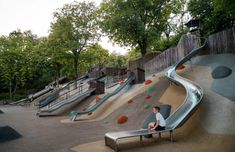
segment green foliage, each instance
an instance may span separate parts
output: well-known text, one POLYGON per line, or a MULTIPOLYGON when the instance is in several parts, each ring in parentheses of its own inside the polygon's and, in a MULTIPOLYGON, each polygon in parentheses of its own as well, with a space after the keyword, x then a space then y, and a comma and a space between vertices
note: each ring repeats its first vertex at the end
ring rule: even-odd
POLYGON ((17 96, 20 97, 22 92, 18 93, 17 89, 23 89, 40 88, 41 86, 46 84, 52 80, 50 74, 47 60, 42 48, 42 43, 44 43, 44 38, 39 39, 29 31, 22 32, 19 30, 11 32, 8 36, 0 36, 0 77, 1 91, 5 92, 8 91, 9 96, 5 98, 18 99, 17 96), (42 51, 39 50, 42 49, 42 51))
POLYGON ((109 62, 107 64, 108 67, 114 67, 119 68, 126 67, 127 63, 127 58, 125 56, 115 53, 111 53, 113 54, 110 54, 109 58, 109 62))
POLYGON ((177 46, 178 43, 182 35, 187 33, 186 29, 185 31, 177 31, 177 33, 175 35, 171 36, 168 37, 170 38, 162 38, 159 40, 155 41, 155 44, 154 42, 151 48, 151 52, 162 52, 171 47, 177 46))
POLYGON ((208 35, 213 33, 218 32, 227 28, 233 27, 235 23, 235 2, 231 0, 190 0, 188 4, 188 9, 191 15, 201 19, 202 20, 203 28, 202 34, 204 35, 208 35))
POLYGON ((141 53, 136 49, 131 49, 133 50, 129 50, 127 54, 127 59, 128 61, 135 60, 141 57, 141 53))
POLYGON ((107 0, 101 4, 101 8, 99 9, 99 13, 101 17, 100 26, 104 32, 108 34, 109 38, 122 45, 131 46, 139 50, 143 56, 146 54, 148 49, 153 42, 160 37, 163 31, 165 30, 167 21, 171 13, 177 13, 182 4, 181 1, 171 0, 144 0, 146 1, 140 0, 107 0))
POLYGON ((85 51, 82 52, 80 56, 79 68, 79 72, 83 73, 88 71, 90 68, 95 66, 96 65, 106 65, 108 62, 109 58, 109 54, 108 50, 107 50, 103 48, 98 44, 94 44, 94 45, 90 47, 85 51))
POLYGON ((10 33, 8 37, 4 36, 1 37, 0 46, 1 50, 0 51, 0 70, 1 76, 0 74, 1 79, 0 80, 3 85, 3 87, 7 88, 9 91, 10 98, 12 98, 12 94, 15 93, 17 88, 21 86, 21 87, 25 85, 26 81, 32 78, 33 72, 33 66, 34 66, 32 62, 34 58, 33 59, 32 53, 35 44, 36 45, 37 44, 36 37, 29 31, 21 32, 19 29, 18 31, 14 31, 10 33))
MULTIPOLYGON (((54 14, 54 21, 51 25, 51 33, 49 37, 50 43, 54 48, 52 49, 54 52, 54 58, 60 58, 61 54, 63 57, 66 53, 66 56, 73 60, 73 64, 75 76, 76 78, 78 75, 78 71, 79 57, 82 51, 84 51, 95 41, 99 38, 98 29, 96 22, 96 8, 94 3, 87 3, 83 2, 79 3, 78 2, 74 2, 69 4, 64 5, 62 8, 57 10, 54 14)), ((58 66, 61 63, 56 62, 58 66)), ((58 59, 54 59, 54 61, 56 60, 58 59)))

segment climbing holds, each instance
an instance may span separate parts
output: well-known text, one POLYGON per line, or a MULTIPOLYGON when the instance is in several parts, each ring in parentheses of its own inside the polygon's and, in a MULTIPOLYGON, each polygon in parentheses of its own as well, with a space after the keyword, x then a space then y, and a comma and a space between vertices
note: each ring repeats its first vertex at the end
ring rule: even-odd
POLYGON ((145 85, 151 84, 152 82, 152 80, 146 80, 145 83, 145 85))
POLYGON ((181 66, 178 66, 176 70, 182 70, 186 67, 183 65, 179 65, 181 66))
POLYGON ((148 109, 152 106, 148 103, 145 103, 144 108, 144 109, 148 109))
POLYGON ((96 103, 100 101, 98 100, 102 99, 98 96, 96 96, 96 103))
POLYGON ((148 95, 144 98, 147 100, 151 98, 153 96, 149 95, 148 95))
POLYGON ((152 86, 151 86, 147 88, 147 92, 150 93, 152 93, 154 91, 154 87, 152 86))
POLYGON ((129 99, 128 104, 130 104, 134 101, 132 100, 130 100, 129 99))
POLYGON ((227 77, 232 73, 232 69, 229 68, 225 66, 219 66, 217 67, 213 70, 211 74, 212 76, 212 78, 217 79, 219 79, 227 77))
POLYGON ((119 84, 121 85, 124 84, 124 80, 119 80, 119 84))
POLYGON ((128 119, 128 117, 124 115, 120 115, 117 119, 117 123, 120 124, 121 124, 125 123, 128 119))
POLYGON ((89 115, 88 116, 92 115, 92 112, 91 112, 87 114, 89 115))
POLYGON ((89 90, 91 90, 91 86, 89 84, 88 89, 89 90))

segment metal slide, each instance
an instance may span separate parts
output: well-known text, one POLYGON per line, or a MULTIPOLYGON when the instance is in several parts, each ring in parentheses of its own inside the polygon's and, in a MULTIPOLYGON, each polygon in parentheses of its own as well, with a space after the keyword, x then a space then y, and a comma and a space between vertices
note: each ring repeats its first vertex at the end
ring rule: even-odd
MULTIPOLYGON (((60 92, 69 88, 69 86, 75 82, 75 80, 69 82, 68 83, 58 90, 54 92, 45 98, 40 100, 40 101, 37 102, 39 103, 35 103, 35 106, 39 106, 39 108, 41 108, 48 105, 49 104, 61 96, 60 93, 60 92)), ((76 80, 79 81, 83 81, 88 78, 87 77, 85 74, 84 76, 83 76, 76 80)))
POLYGON ((39 116, 43 116, 52 115, 52 113, 56 111, 57 110, 58 110, 66 105, 73 103, 78 100, 78 98, 82 97, 83 96, 88 96, 94 92, 95 91, 94 87, 93 89, 88 90, 82 93, 78 93, 72 96, 67 99, 66 99, 63 101, 56 104, 55 104, 49 108, 43 108, 39 110, 38 109, 37 115, 39 116))
POLYGON ((36 98, 37 98, 42 95, 47 93, 52 90, 53 90, 53 87, 49 85, 47 85, 44 89, 39 91, 40 92, 37 92, 34 94, 29 95, 28 97, 15 102, 10 103, 10 105, 15 105, 27 102, 30 102, 36 98))
MULTIPOLYGON (((52 82, 46 86, 45 87, 45 88, 33 94, 31 94, 27 97, 18 101, 16 101, 9 104, 11 105, 15 105, 20 104, 24 105, 21 103, 30 102, 31 102, 35 99, 49 92, 50 90, 51 92, 54 88, 53 85, 55 82, 56 81, 52 82)), ((81 76, 78 80, 83 79, 87 77, 87 75, 83 75, 85 76, 81 76)), ((47 97, 43 99, 43 100, 47 98, 47 97)), ((49 100, 51 99, 46 99, 49 100)), ((63 79, 62 77, 61 79, 63 79)))
POLYGON ((182 126, 190 117, 192 115, 199 105, 202 99, 203 95, 203 91, 201 87, 197 84, 180 76, 176 73, 176 68, 183 64, 189 60, 194 56, 197 54, 206 47, 206 40, 204 44, 204 45, 191 51, 187 56, 182 59, 177 63, 170 67, 166 70, 165 75, 168 78, 172 81, 179 83, 186 89, 186 97, 182 105, 172 114, 166 119, 166 126, 165 130, 161 131, 150 131, 147 129, 135 130, 116 132, 105 133, 105 144, 110 147, 117 151, 118 151, 118 147, 117 142, 120 139, 139 136, 142 141, 142 136, 152 134, 164 132, 169 131, 171 140, 173 140, 172 132, 175 129, 182 126))
POLYGON ((94 105, 90 107, 86 110, 84 111, 72 113, 74 114, 71 116, 71 120, 74 121, 75 121, 78 116, 90 113, 94 111, 107 100, 111 97, 115 95, 119 92, 127 85, 132 82, 135 78, 135 76, 134 75, 130 75, 125 82, 125 83, 121 85, 111 93, 107 93, 104 97, 99 100, 99 102, 98 102, 94 105))
MULTIPOLYGON (((82 92, 78 92, 66 99, 57 103, 55 103, 49 107, 48 105, 48 107, 44 107, 38 110, 37 115, 40 116, 52 115, 53 111, 54 113, 55 111, 60 109, 66 105, 71 104, 77 101, 80 97, 87 96, 91 95, 95 90, 95 88, 91 89, 89 89, 82 92)), ((86 83, 91 79, 86 79, 86 82, 84 83, 86 83)))

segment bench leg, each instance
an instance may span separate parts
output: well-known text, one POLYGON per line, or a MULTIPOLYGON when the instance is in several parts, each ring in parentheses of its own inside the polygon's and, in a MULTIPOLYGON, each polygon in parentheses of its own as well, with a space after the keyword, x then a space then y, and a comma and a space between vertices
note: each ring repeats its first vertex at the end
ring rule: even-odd
POLYGON ((116 140, 115 145, 115 152, 118 152, 118 144, 116 140))
POLYGON ((158 136, 159 134, 159 139, 161 139, 161 133, 159 131, 158 136))
POLYGON ((140 137, 140 142, 142 142, 143 138, 142 139, 142 134, 140 137))
POLYGON ((172 143, 173 141, 173 131, 171 129, 170 134, 170 139, 172 143))

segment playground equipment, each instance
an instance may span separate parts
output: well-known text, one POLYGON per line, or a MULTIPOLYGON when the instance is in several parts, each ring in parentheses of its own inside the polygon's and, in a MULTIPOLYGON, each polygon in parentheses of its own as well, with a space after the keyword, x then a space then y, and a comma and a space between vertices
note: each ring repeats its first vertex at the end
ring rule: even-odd
MULTIPOLYGON (((95 88, 93 88, 89 89, 87 85, 87 88, 83 88, 85 89, 79 91, 72 95, 68 98, 64 100, 53 103, 55 102, 52 103, 54 104, 49 105, 46 107, 39 109, 37 113, 38 116, 42 116, 53 115, 53 111, 54 112, 60 109, 66 105, 72 104, 73 103, 77 101, 80 97, 87 96, 91 95, 95 90, 95 88)), ((86 83, 91 79, 86 79, 87 80, 82 82, 84 83, 86 83)))
MULTIPOLYGON (((65 90, 67 90, 71 91, 70 89, 70 85, 73 85, 75 82, 75 80, 72 81, 68 82, 68 83, 58 90, 57 90, 45 98, 42 99, 36 103, 35 104, 34 102, 35 106, 39 106, 39 108, 41 108, 45 106, 46 106, 52 102, 65 94, 66 94, 69 92, 65 90), (62 94, 59 93, 62 92, 66 92, 62 94)), ((80 81, 85 81, 83 80, 87 79, 87 75, 85 75, 76 80, 79 84, 80 81)))
POLYGON ((77 117, 82 115, 92 113, 94 111, 107 100, 111 97, 115 95, 119 92, 126 86, 130 83, 135 79, 135 76, 134 75, 130 75, 125 82, 116 89, 111 93, 106 94, 104 97, 99 100, 99 102, 98 102, 94 105, 88 108, 87 110, 79 112, 73 112, 73 113, 70 118, 73 121, 75 121, 77 117))
POLYGON ((200 47, 193 50, 186 56, 177 63, 173 65, 166 70, 165 75, 169 80, 182 85, 186 90, 186 97, 182 105, 172 114, 166 119, 166 125, 165 130, 159 131, 150 131, 147 129, 134 130, 117 132, 110 132, 105 134, 105 144, 110 147, 116 151, 118 151, 118 140, 125 138, 127 138, 139 136, 141 141, 142 141, 142 136, 147 136, 153 134, 161 133, 165 132, 169 132, 171 141, 173 141, 173 130, 182 126, 190 117, 198 107, 202 99, 203 95, 203 91, 201 87, 197 84, 196 83, 181 77, 176 73, 176 69, 181 65, 182 65, 193 57, 206 47, 206 40, 205 43, 200 47))

